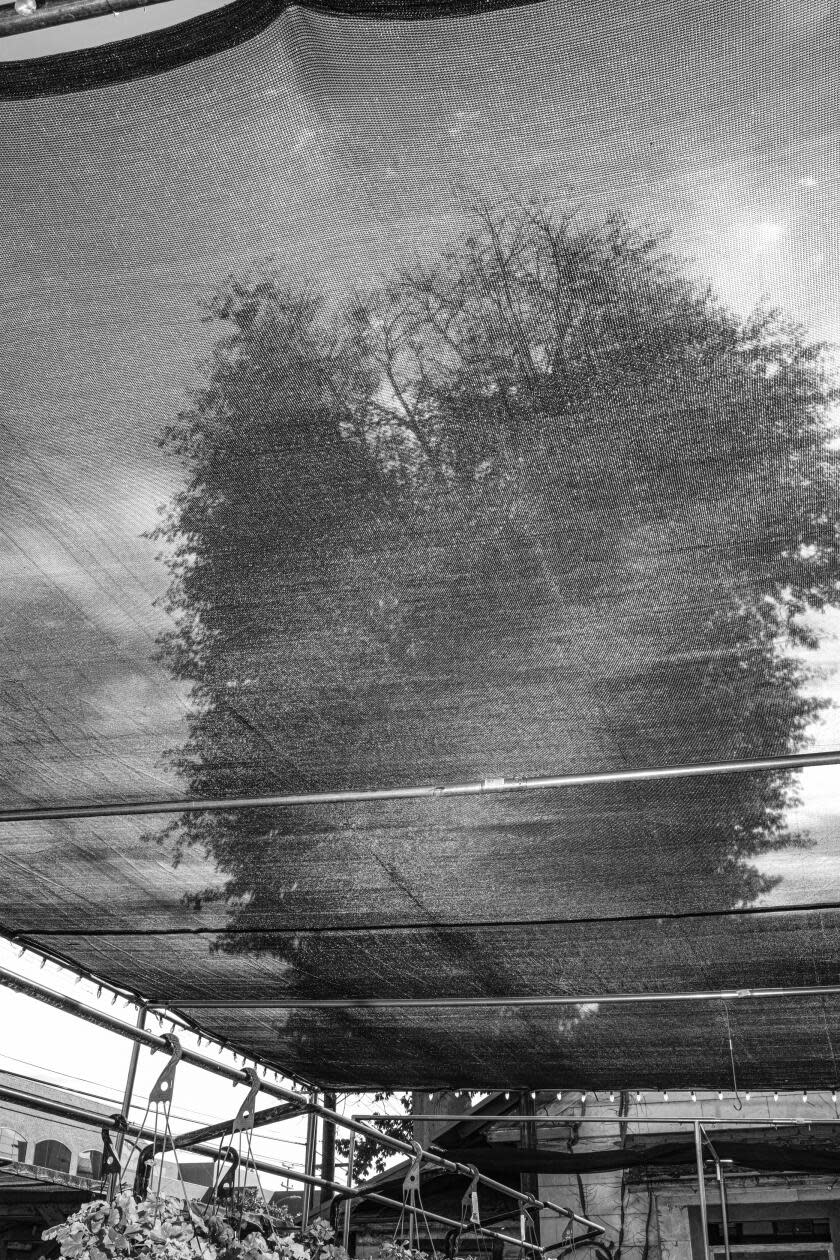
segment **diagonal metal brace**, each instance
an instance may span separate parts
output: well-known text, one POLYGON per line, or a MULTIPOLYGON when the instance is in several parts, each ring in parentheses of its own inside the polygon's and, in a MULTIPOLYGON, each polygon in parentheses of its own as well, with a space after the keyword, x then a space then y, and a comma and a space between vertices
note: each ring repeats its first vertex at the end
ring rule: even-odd
POLYGON ((233 1121, 232 1128, 232 1134, 253 1129, 256 1099, 261 1089, 261 1083, 255 1068, 247 1067, 244 1069, 249 1081, 249 1091, 233 1121))
POLYGON ((179 1039, 173 1033, 165 1033, 162 1038, 170 1052, 170 1059, 158 1078, 149 1094, 149 1103, 162 1103, 168 1106, 171 1102, 174 1085, 175 1070, 183 1055, 183 1051, 179 1039))

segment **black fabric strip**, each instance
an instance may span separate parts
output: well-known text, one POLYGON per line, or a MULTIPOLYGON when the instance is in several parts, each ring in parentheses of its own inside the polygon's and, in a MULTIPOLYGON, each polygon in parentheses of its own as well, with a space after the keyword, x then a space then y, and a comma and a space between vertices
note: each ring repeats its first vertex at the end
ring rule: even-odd
MULTIPOLYGON (((582 1173, 650 1166, 694 1166, 696 1159, 694 1142, 669 1142, 642 1149, 619 1149, 578 1154, 541 1150, 527 1151, 499 1144, 485 1147, 446 1148, 447 1157, 461 1162, 474 1164, 480 1171, 490 1173, 509 1171, 549 1173, 582 1173)), ((777 1144, 736 1141, 714 1138, 714 1148, 720 1158, 750 1169, 766 1171, 787 1171, 840 1172, 840 1152, 804 1148, 784 1143, 777 1144)))
POLYGON ((253 926, 210 926, 155 928, 99 928, 95 927, 50 929, 37 926, 1 934, 24 945, 26 940, 86 937, 118 938, 196 936, 251 937, 296 936, 304 934, 346 936, 386 933, 415 933, 525 927, 556 927, 653 922, 726 919, 765 916, 781 916, 840 911, 840 902, 827 902, 773 906, 741 907, 730 909, 651 913, 636 915, 549 919, 532 918, 525 920, 480 920, 449 922, 438 921, 386 924, 366 924, 342 926, 285 925, 276 927, 255 922, 253 926))
MULTIPOLYGON (((287 8, 286 0, 235 0, 231 4, 191 20, 136 38, 114 42, 94 49, 30 60, 10 61, 0 60, 0 101, 83 92, 162 73, 233 47, 257 35, 287 8)), ((339 0, 335 3, 321 0, 301 6, 341 17, 374 20, 427 20, 470 15, 539 2, 535 0, 418 0, 339 0)))

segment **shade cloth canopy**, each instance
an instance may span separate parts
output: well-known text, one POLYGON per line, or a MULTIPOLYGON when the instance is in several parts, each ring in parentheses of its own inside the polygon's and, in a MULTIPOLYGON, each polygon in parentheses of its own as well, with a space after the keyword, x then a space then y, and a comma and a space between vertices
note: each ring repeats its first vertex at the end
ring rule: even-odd
MULTIPOLYGON (((835 749, 838 484, 833 343, 838 326, 834 51, 827 10, 720 3, 559 4, 552 1, 503 9, 346 13, 240 4, 168 34, 84 54, 3 65, 0 188, 4 205, 2 416, 5 491, 0 505, 0 807, 328 792, 727 762, 835 749)), ((840 874, 834 768, 593 784, 531 792, 119 817, 0 822, 1 930, 189 1016, 243 1051, 326 1086, 732 1087, 789 1089, 833 1084, 840 1009, 832 994, 714 999, 717 991, 837 985, 840 874), (320 999, 401 999, 372 1009, 294 1007, 320 999), (467 998, 499 1003, 411 1007, 405 999, 467 998), (578 1004, 518 1006, 508 998, 565 996, 578 1004)))

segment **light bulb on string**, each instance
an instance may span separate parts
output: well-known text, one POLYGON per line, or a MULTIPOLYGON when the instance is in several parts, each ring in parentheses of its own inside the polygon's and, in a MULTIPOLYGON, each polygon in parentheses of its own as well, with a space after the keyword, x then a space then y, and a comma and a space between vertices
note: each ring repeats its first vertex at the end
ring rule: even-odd
POLYGON ((692 1090, 690 1095, 692 1103, 696 1103, 697 1099, 696 1095, 696 1091, 692 1090))
POLYGON ((47 961, 46 957, 42 957, 39 969, 43 970, 45 966, 47 961))
POLYGON ((615 1094, 613 1090, 611 1090, 609 1094, 609 1100, 612 1104, 615 1100, 615 1094))
POLYGON ((642 1102, 642 1097, 641 1093, 637 1091, 636 1094, 636 1103, 639 1104, 642 1102))
POLYGON ((556 1098, 558 1102, 562 1101, 562 1091, 557 1091, 556 1096, 556 1098))
POLYGON ((835 1087, 833 1090, 832 1088, 832 1103, 836 1104, 837 1100, 837 1092, 835 1087))
POLYGON ((719 1101, 723 1101, 723 1091, 719 1089, 718 1093, 718 1097, 719 1101))
POLYGON ((102 994, 102 987, 100 984, 97 988, 97 990, 96 994, 97 998, 101 998, 102 994))
POLYGON ((666 1089, 663 1093, 663 1099, 666 1104, 669 1100, 669 1095, 667 1090, 666 1089))
POLYGON ((533 1100, 537 1099, 536 1098, 536 1091, 531 1089, 530 1094, 530 1098, 533 1100))
POLYGON ((587 1090, 586 1092, 585 1090, 581 1092, 581 1103, 585 1103, 587 1099, 587 1090))
POLYGON ((803 1089, 802 1100, 805 1105, 808 1101, 808 1093, 807 1089, 803 1089))
POLYGON ((745 1101, 748 1102, 751 1100, 751 1093, 752 1092, 748 1091, 745 1094, 745 1101))
POLYGON ((773 1098, 774 1103, 778 1103, 779 1097, 778 1091, 774 1089, 773 1098))
POLYGON ((510 1095, 509 1091, 505 1091, 504 1096, 505 1100, 509 1100, 510 1096, 510 1095))

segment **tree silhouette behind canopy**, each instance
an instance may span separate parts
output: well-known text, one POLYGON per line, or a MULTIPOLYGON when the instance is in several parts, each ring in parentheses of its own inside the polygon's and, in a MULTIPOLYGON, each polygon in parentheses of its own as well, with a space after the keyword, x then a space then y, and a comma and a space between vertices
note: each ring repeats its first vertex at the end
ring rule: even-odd
MULTIPOLYGON (((739 318, 688 277, 660 240, 612 219, 597 226, 529 202, 473 212, 469 234, 435 260, 404 265, 380 291, 357 297, 338 315, 273 272, 224 285, 209 307, 222 332, 202 387, 162 440, 185 464, 186 482, 162 528, 173 574, 169 605, 177 624, 161 648, 174 675, 193 684, 195 704, 188 743, 175 757, 193 796, 372 786, 777 755, 799 749, 819 708, 792 644, 815 643, 803 613, 836 601, 837 476, 827 411, 835 396, 822 349, 773 311, 739 318)), ((784 821, 794 790, 783 773, 566 792, 550 802, 469 803, 465 820, 562 850, 553 870, 538 872, 555 909, 594 897, 586 855, 607 845, 615 890, 638 910, 740 906, 772 887, 752 859, 795 840, 784 821)), ((276 924, 287 886, 277 847, 317 828, 310 814, 240 810, 229 814, 186 815, 174 825, 181 842, 203 844, 227 879, 231 926, 276 924)), ((460 870, 475 902, 498 885, 499 871, 465 849, 460 870)), ((371 819, 363 810, 320 812, 317 834, 359 835, 371 819)), ((400 824, 419 853, 427 840, 428 814, 400 824)), ((498 962, 475 957, 489 990, 505 981, 498 962)), ((266 948, 240 933, 229 948, 266 948)))

